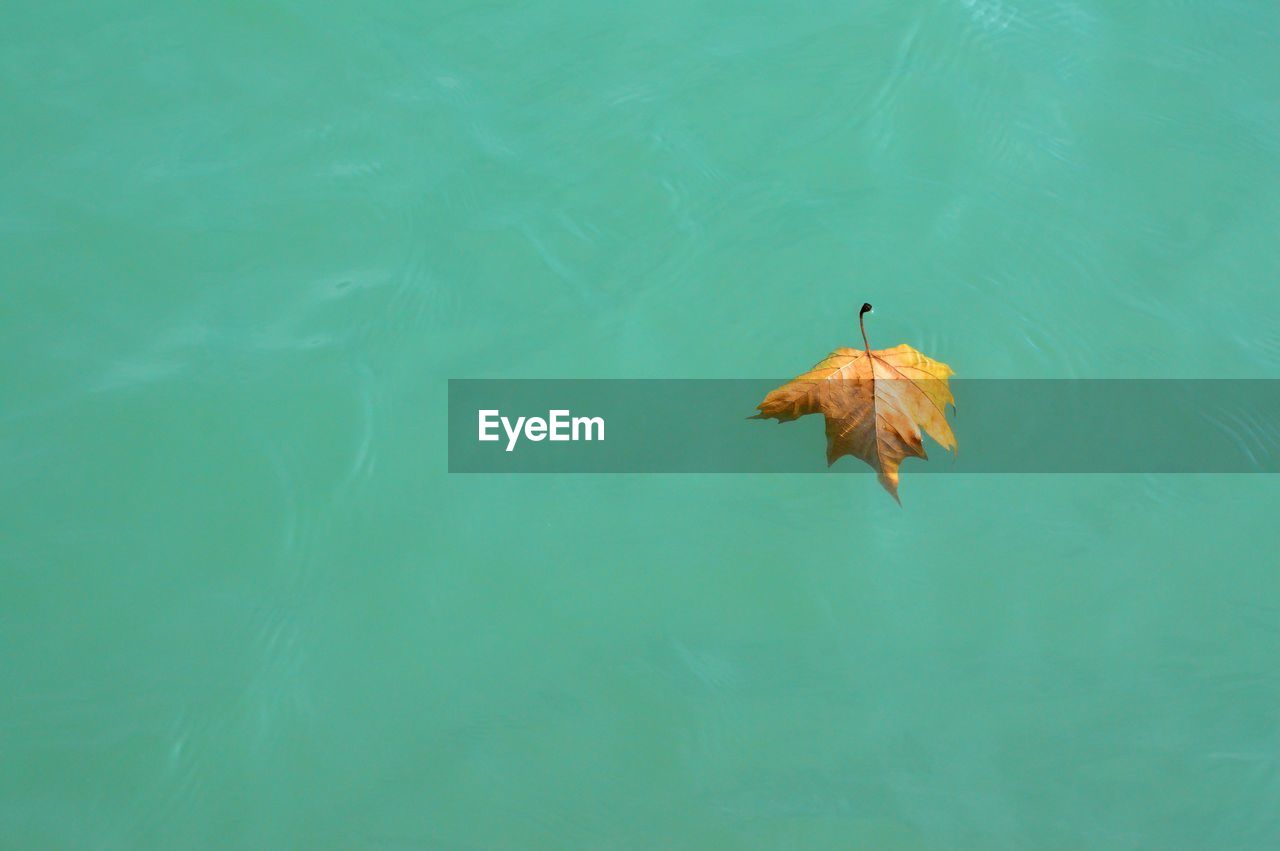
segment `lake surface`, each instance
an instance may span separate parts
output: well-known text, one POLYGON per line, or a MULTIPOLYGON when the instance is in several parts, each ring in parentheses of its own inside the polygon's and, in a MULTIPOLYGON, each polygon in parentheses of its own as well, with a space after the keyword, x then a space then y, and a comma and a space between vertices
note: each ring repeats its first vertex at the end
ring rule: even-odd
MULTIPOLYGON (((889 0, 817 4, 521 2, 110 3, 15 2, 0 11, 0 675, 0 847, 18 849, 826 849, 1259 849, 1280 846, 1280 479, 1265 475, 915 475, 904 465, 901 509, 866 475, 448 475, 446 449, 448 378, 790 378, 839 345, 858 345, 857 308, 868 300, 871 345, 913 344, 971 378, 1280 378, 1280 7, 1271 2, 1048 2, 1044 0, 889 0)), ((1106 410, 1077 411, 1105 441, 1106 410)))

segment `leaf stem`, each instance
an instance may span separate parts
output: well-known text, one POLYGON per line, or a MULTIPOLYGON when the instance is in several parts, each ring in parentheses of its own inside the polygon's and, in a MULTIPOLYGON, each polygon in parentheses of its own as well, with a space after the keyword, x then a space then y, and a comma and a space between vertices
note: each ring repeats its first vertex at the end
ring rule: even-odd
POLYGON ((872 305, 864 302, 859 313, 859 325, 864 341, 864 346, 869 358, 870 356, 870 349, 863 318, 865 314, 872 311, 872 305))

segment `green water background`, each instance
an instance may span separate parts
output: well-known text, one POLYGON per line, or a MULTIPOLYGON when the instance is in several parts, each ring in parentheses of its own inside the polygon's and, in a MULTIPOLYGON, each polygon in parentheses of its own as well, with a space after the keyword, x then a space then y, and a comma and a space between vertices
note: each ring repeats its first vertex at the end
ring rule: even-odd
MULTIPOLYGON (((445 390, 447 377, 787 377, 855 338, 857 305, 873 302, 872 344, 913 343, 971 378, 1280 376, 1280 87, 1277 4, 996 0, 816 3, 373 2, 15 3, 0 8, 0 843, 11 849, 347 848, 1254 849, 1280 845, 1279 482, 1269 476, 904 476, 901 509, 865 476, 447 476, 445 390)), ((1078 415, 1104 433, 1105 410, 1078 415)))

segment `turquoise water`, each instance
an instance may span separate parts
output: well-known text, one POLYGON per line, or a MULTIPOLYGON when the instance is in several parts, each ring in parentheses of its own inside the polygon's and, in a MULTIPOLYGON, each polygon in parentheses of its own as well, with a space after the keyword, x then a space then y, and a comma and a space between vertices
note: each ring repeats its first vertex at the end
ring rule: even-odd
MULTIPOLYGON (((1280 376, 1280 79, 1275 62, 1280 7, 1266 2, 863 1, 790 7, 735 3, 112 3, 12 3, 0 11, 0 348, 4 393, 0 420, 0 847, 19 849, 337 848, 1255 849, 1280 845, 1280 581, 1276 569, 1280 483, 1272 476, 904 475, 901 509, 866 476, 450 476, 445 472, 446 379, 465 377, 788 378, 857 336, 856 307, 870 300, 872 345, 914 344, 971 378, 1280 376)), ((1080 410, 1081 428, 1105 429, 1106 411, 1080 410)))

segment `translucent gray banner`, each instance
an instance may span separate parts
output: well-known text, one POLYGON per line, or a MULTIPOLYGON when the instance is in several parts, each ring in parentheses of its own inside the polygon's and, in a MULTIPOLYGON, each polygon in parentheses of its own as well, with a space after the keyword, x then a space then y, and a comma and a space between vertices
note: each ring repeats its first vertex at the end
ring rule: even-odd
MULTIPOLYGON (((786 423, 748 419, 764 396, 784 380, 452 380, 448 392, 448 464, 453 473, 805 473, 826 471, 824 419, 819 413, 786 423)), ((903 473, 1280 473, 1280 380, 1197 379, 1129 380, 951 379, 958 410, 947 412, 960 448, 954 457, 925 438, 931 460, 908 458, 903 473)), ((845 457, 830 469, 843 472, 869 472, 861 460, 845 457)))

